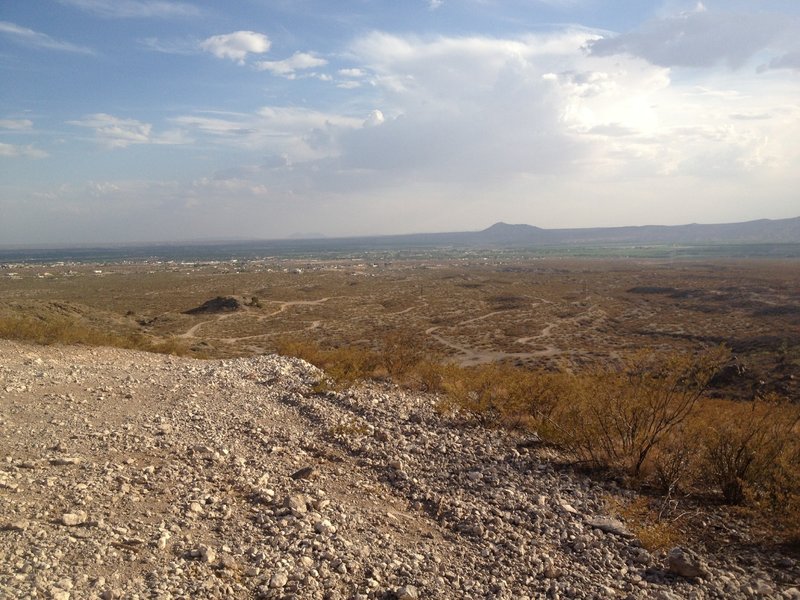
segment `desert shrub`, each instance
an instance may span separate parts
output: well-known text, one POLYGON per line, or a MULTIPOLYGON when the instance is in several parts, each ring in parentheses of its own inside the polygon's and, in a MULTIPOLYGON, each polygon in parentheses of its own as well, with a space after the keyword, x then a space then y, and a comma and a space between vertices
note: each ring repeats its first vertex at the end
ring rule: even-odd
POLYGON ((381 341, 380 358, 382 365, 392 377, 401 378, 411 373, 421 363, 427 360, 430 356, 430 352, 426 350, 423 341, 423 336, 407 331, 394 330, 384 335, 381 341))
POLYGON ((80 344, 92 346, 106 346, 177 355, 191 355, 191 351, 183 341, 173 337, 162 341, 146 336, 138 332, 117 333, 109 331, 103 331, 87 325, 79 320, 57 316, 47 318, 12 315, 0 318, 0 338, 18 340, 42 345, 61 344, 80 344))
POLYGON ((468 368, 452 368, 447 371, 443 385, 447 395, 444 402, 447 407, 456 408, 484 422, 496 420, 499 415, 498 407, 504 393, 504 383, 501 379, 499 365, 491 364, 468 368))
POLYGON ((67 344, 74 344, 79 343, 91 345, 121 345, 123 337, 109 333, 96 330, 74 320, 62 317, 42 318, 12 315, 0 319, 0 337, 7 339, 12 339, 46 345, 58 343, 67 344))
POLYGON ((276 352, 281 355, 299 358, 317 366, 322 363, 322 351, 320 347, 316 342, 309 340, 301 340, 296 338, 284 336, 276 339, 276 352))
POLYGON ((563 374, 540 371, 528 371, 508 365, 494 363, 470 368, 451 367, 444 376, 443 388, 447 393, 446 401, 451 407, 456 408, 484 422, 491 422, 508 426, 540 429, 549 426, 551 416, 563 394, 566 378, 563 374))
POLYGON ((611 497, 607 498, 606 504, 609 512, 621 518, 634 535, 638 538, 644 548, 651 552, 663 551, 681 544, 684 536, 674 521, 665 518, 662 511, 653 506, 653 500, 643 496, 638 496, 630 500, 621 500, 611 497))
POLYGON ((335 386, 339 388, 347 387, 361 380, 373 377, 381 364, 380 355, 371 350, 355 346, 347 346, 324 349, 315 342, 290 338, 283 338, 277 341, 277 350, 280 354, 298 357, 311 363, 325 371, 327 376, 333 381, 335 386))
POLYGON ((501 294, 489 297, 488 300, 492 305, 493 310, 503 311, 504 310, 511 310, 528 307, 530 301, 524 297, 507 294, 501 294))
POLYGON ((740 504, 749 498, 752 502, 769 501, 774 507, 789 502, 800 492, 800 468, 797 461, 800 456, 797 438, 797 430, 800 419, 800 408, 774 396, 752 402, 737 404, 729 403, 725 411, 706 418, 708 429, 703 458, 706 476, 709 482, 718 487, 726 501, 733 504, 740 504))
POLYGON ((686 491, 694 485, 698 478, 699 458, 702 449, 701 432, 694 422, 694 418, 690 416, 687 421, 677 426, 654 447, 649 461, 651 469, 649 478, 659 491, 666 497, 670 497, 679 492, 686 491))
POLYGON ((552 416, 553 432, 561 443, 589 462, 598 466, 621 468, 637 479, 640 475, 643 465, 655 447, 677 427, 686 421, 716 370, 727 360, 728 352, 721 347, 696 356, 681 354, 658 355, 652 352, 639 353, 627 359, 619 369, 595 368, 573 378, 568 397, 558 405, 552 416))
POLYGON ((373 377, 381 363, 379 355, 371 350, 358 347, 348 346, 324 351, 322 364, 318 365, 334 380, 339 387, 347 387, 361 380, 373 377))
POLYGON ((173 336, 161 341, 148 341, 144 339, 144 336, 138 335, 139 342, 134 342, 140 345, 134 346, 136 348, 157 353, 168 354, 179 356, 194 356, 199 358, 206 357, 203 353, 192 351, 189 347, 186 341, 173 336))
POLYGON ((445 380, 451 367, 437 360, 424 359, 416 364, 413 369, 404 376, 402 383, 409 388, 422 391, 434 393, 444 391, 445 380))

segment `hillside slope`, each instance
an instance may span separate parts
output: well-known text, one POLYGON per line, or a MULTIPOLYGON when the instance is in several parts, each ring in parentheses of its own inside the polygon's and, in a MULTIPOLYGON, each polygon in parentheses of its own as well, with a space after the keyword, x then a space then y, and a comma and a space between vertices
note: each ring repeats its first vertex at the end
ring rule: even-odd
POLYGON ((651 555, 623 530, 604 520, 604 488, 577 475, 555 470, 546 451, 499 432, 458 424, 434 411, 435 398, 373 384, 342 393, 315 394, 312 387, 322 373, 302 360, 272 356, 205 362, 113 349, 33 347, 0 340, 0 524, 0 591, 4 597, 93 598, 544 598, 695 598, 800 597, 791 584, 799 575, 793 560, 750 554, 744 570, 733 557, 712 558, 705 579, 689 580, 666 572, 663 559, 651 555))

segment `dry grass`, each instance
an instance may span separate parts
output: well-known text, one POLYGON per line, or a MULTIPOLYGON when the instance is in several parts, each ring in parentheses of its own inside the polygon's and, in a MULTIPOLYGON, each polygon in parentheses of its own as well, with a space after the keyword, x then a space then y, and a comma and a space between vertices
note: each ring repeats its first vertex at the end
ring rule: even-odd
POLYGON ((80 344, 90 346, 106 346, 184 356, 202 357, 201 353, 192 350, 183 342, 173 337, 161 340, 135 332, 124 334, 102 331, 71 318, 54 316, 47 318, 11 315, 0 317, 0 338, 29 342, 42 345, 62 344, 67 345, 80 344))
POLYGON ((685 536, 680 530, 676 522, 666 519, 652 504, 651 500, 643 496, 639 496, 632 500, 621 501, 615 498, 609 497, 606 502, 609 512, 621 518, 640 541, 643 547, 653 553, 666 551, 675 546, 680 545, 685 541, 685 536))

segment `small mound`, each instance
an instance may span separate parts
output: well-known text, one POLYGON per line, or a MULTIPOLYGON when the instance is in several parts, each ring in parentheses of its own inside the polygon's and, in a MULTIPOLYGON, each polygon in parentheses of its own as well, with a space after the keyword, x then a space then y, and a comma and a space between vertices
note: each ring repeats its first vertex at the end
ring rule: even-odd
POLYGON ((184 312, 184 314, 208 314, 230 312, 244 310, 245 307, 241 299, 231 296, 219 296, 205 302, 201 305, 184 312))

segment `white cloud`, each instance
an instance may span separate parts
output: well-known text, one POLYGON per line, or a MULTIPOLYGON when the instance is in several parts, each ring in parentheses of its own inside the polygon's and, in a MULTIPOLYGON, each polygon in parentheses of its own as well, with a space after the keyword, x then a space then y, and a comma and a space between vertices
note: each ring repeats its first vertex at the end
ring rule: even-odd
POLYGON ((0 119, 0 129, 20 130, 31 129, 33 125, 32 121, 28 119, 0 119))
POLYGON ((289 58, 279 61, 259 61, 255 66, 260 70, 265 70, 277 75, 289 78, 294 78, 297 70, 306 70, 327 65, 328 61, 313 54, 305 52, 296 52, 289 58))
POLYGON ((364 126, 376 126, 381 124, 385 122, 385 118, 381 110, 376 109, 372 110, 367 118, 364 122, 364 126))
MULTIPOLYGON (((414 180, 414 194, 437 199, 439 211, 455 210, 461 215, 480 214, 482 222, 491 222, 503 205, 514 209, 517 219, 552 226, 576 223, 576 212, 586 215, 585 226, 601 211, 607 224, 631 223, 640 218, 667 223, 676 219, 713 221, 720 202, 737 202, 757 215, 761 193, 784 199, 798 177, 789 165, 800 156, 792 141, 800 132, 796 103, 797 83, 778 77, 726 69, 706 80, 704 90, 675 79, 670 69, 636 57, 587 55, 583 48, 601 34, 592 30, 568 28, 510 39, 480 37, 427 39, 374 32, 354 41, 347 55, 369 79, 371 90, 361 101, 381 107, 382 120, 365 105, 362 127, 330 128, 325 144, 334 150, 321 159, 294 157, 284 185, 301 188, 309 197, 336 194, 339 202, 385 198, 379 208, 390 211, 394 187, 405 189, 414 180), (673 186, 695 202, 676 202, 673 186), (704 198, 692 193, 692 185, 703 190, 704 198)), ((406 230, 420 229, 408 215, 406 230)))
POLYGON ((34 48, 83 54, 94 54, 92 50, 86 47, 55 39, 46 34, 5 21, 0 21, 0 33, 7 36, 16 42, 26 46, 34 48))
POLYGON ((194 17, 203 13, 200 9, 190 3, 161 0, 58 0, 63 4, 72 6, 101 17, 110 18, 155 18, 194 17))
POLYGON ((39 159, 49 156, 47 152, 36 148, 30 145, 24 146, 0 143, 0 157, 11 158, 19 157, 39 159))
MULTIPOLYGON (((86 235, 129 236, 128 228, 162 240, 213 235, 271 237, 297 230, 321 230, 333 235, 483 227, 500 218, 552 227, 732 220, 792 215, 797 209, 800 115, 797 78, 783 70, 728 69, 729 55, 710 51, 695 62, 715 66, 689 75, 633 52, 587 52, 585 47, 605 33, 577 27, 514 37, 423 37, 375 32, 362 36, 338 53, 352 67, 334 72, 336 85, 362 85, 362 92, 325 97, 326 109, 310 97, 307 105, 268 106, 250 113, 196 112, 170 120, 174 140, 194 139, 208 159, 209 172, 178 181, 110 182, 54 194, 65 202, 50 202, 56 212, 75 204, 86 210, 73 226, 86 228, 86 235), (158 224, 149 228, 141 215, 159 214, 158 224), (90 191, 96 201, 89 211, 81 202, 90 191), (122 215, 135 220, 128 227, 116 226, 122 215), (346 95, 338 108, 327 104, 346 95)), ((72 123, 94 131, 98 141, 109 147, 168 142, 145 121, 97 114, 72 123)), ((763 64, 787 54, 775 46, 754 56, 763 64)), ((60 213, 50 220, 54 232, 61 226, 60 213)), ((254 65, 248 50, 240 58, 254 65)), ((0 147, 0 154, 20 151, 0 147)))
POLYGON ((200 49, 209 52, 218 58, 233 60, 240 64, 244 64, 245 60, 249 54, 263 54, 269 50, 271 43, 266 35, 251 31, 238 31, 231 33, 212 36, 200 43, 200 49))
POLYGON ((444 0, 428 0, 428 6, 429 10, 434 11, 438 9, 444 4, 444 0))
POLYGON ((68 124, 86 128, 93 130, 95 139, 98 143, 109 148, 123 148, 136 144, 155 144, 174 145, 187 143, 191 141, 181 130, 171 130, 158 134, 154 134, 152 125, 135 119, 126 119, 103 113, 96 113, 77 120, 68 121, 68 124))
POLYGON ((338 114, 295 107, 266 106, 252 114, 204 114, 186 115, 171 119, 175 125, 185 131, 185 135, 201 138, 208 143, 224 145, 283 157, 290 162, 302 162, 334 156, 338 153, 338 139, 343 131, 361 127, 363 119, 338 114))
POLYGON ((800 50, 795 50, 797 51, 788 52, 772 59, 768 64, 759 66, 759 71, 762 72, 771 69, 788 69, 800 71, 800 50))
POLYGON ((150 37, 140 40, 139 43, 147 49, 153 51, 167 54, 186 55, 197 54, 200 50, 200 41, 189 39, 184 39, 162 40, 150 37))
POLYGON ((338 114, 297 107, 283 107, 267 106, 259 110, 258 114, 264 121, 277 129, 284 131, 306 131, 311 128, 318 128, 331 126, 347 128, 359 127, 361 123, 360 119, 338 114))
POLYGON ((344 77, 352 77, 356 78, 363 77, 367 74, 363 69, 359 68, 345 68, 338 70, 338 74, 344 77))
POLYGON ((800 19, 781 14, 764 12, 746 15, 739 13, 711 10, 700 3, 694 10, 649 21, 632 31, 590 42, 587 46, 592 55, 607 56, 624 53, 644 58, 654 64, 662 66, 695 67, 710 67, 721 63, 733 68, 740 68, 760 51, 790 47, 797 48, 797 41, 800 37, 800 19))

